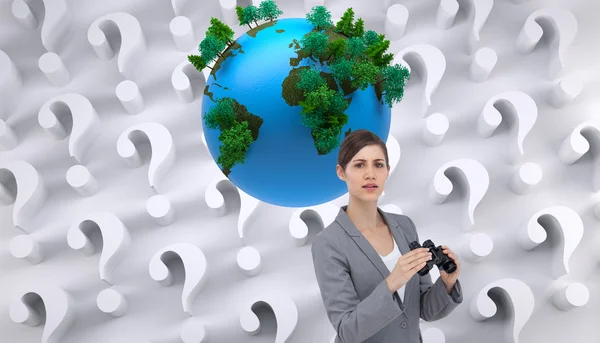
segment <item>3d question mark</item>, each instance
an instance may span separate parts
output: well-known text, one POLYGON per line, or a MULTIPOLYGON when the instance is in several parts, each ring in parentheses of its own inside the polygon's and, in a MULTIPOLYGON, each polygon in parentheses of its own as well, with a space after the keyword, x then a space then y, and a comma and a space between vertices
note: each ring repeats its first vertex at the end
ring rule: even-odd
POLYGON ((530 318, 534 308, 535 297, 532 291, 527 284, 520 280, 507 278, 491 282, 481 289, 472 300, 469 307, 469 312, 472 318, 477 321, 483 321, 492 317, 497 313, 497 304, 489 297, 488 292, 493 289, 502 289, 508 296, 512 305, 514 316, 512 331, 510 335, 514 343, 519 343, 519 334, 526 323, 530 318))
POLYGON ((119 72, 128 79, 133 79, 139 70, 138 66, 146 53, 147 49, 145 37, 139 22, 135 17, 128 13, 124 12, 119 12, 102 16, 94 21, 89 27, 87 37, 96 54, 101 60, 108 61, 114 56, 114 48, 108 40, 105 32, 105 28, 110 25, 116 26, 121 36, 121 45, 119 50, 117 63, 119 72))
POLYGON ((69 150, 70 156, 74 158, 80 163, 82 163, 84 154, 99 135, 101 130, 101 121, 94 107, 91 103, 85 96, 75 93, 69 93, 57 96, 45 102, 40 109, 38 115, 38 122, 42 128, 48 132, 52 137, 58 140, 64 139, 68 134, 67 129, 59 120, 59 116, 70 114, 73 119, 73 126, 69 141, 69 150))
MULTIPOLYGON (((0 49, 0 97, 3 101, 0 101, 0 119, 6 119, 8 115, 15 107, 18 103, 19 95, 23 88, 23 77, 13 61, 7 53, 0 49)), ((16 137, 13 131, 5 123, 4 126, 5 126, 4 130, 0 130, 0 149, 9 150, 17 146, 16 137)))
POLYGON ((15 183, 11 184, 0 182, 0 203, 6 206, 10 205, 14 203, 12 220, 14 226, 26 232, 30 233, 26 228, 28 221, 32 220, 47 200, 47 189, 43 178, 37 170, 29 162, 18 160, 13 161, 0 162, 0 181, 15 179, 15 183), (16 189, 16 195, 13 195, 11 189, 16 189))
POLYGON ((59 343, 63 341, 63 337, 73 325, 75 323, 74 300, 72 296, 62 289, 54 285, 46 283, 31 285, 25 289, 21 289, 18 297, 14 298, 10 305, 10 317, 13 322, 20 324, 24 324, 35 327, 41 323, 42 319, 42 314, 36 309, 35 305, 41 297, 45 310, 45 323, 41 340, 42 343, 59 343))
POLYGON ((537 10, 529 15, 517 37, 516 44, 517 51, 523 54, 531 53, 540 40, 544 33, 551 35, 551 53, 549 61, 549 66, 548 75, 550 79, 556 78, 563 70, 565 63, 565 57, 567 49, 573 41, 578 31, 578 23, 576 18, 573 13, 566 9, 557 7, 548 7, 537 10), (545 27, 549 28, 550 32, 544 32, 545 27), (544 27, 539 24, 543 23, 544 27))
POLYGON ((69 155, 75 159, 80 164, 84 163, 84 155, 99 136, 101 132, 101 121, 94 107, 91 103, 85 96, 75 93, 67 93, 52 98, 45 102, 41 107, 38 114, 38 124, 56 140, 62 140, 69 135, 69 155), (71 115, 73 124, 70 134, 59 118, 65 115, 71 115))
POLYGON ((294 332, 298 322, 298 310, 296 304, 289 296, 278 291, 274 291, 271 289, 267 292, 261 292, 258 294, 253 294, 251 298, 245 301, 240 314, 240 324, 243 330, 250 334, 255 335, 260 332, 260 321, 258 317, 253 311, 257 306, 269 306, 273 311, 277 324, 277 331, 275 339, 275 343, 282 343, 287 342, 294 332))
POLYGON ((210 210, 217 216, 221 216, 225 214, 227 210, 224 196, 222 192, 226 188, 235 190, 239 193, 240 199, 240 209, 238 219, 237 230, 242 244, 246 245, 247 243, 244 238, 244 234, 246 229, 246 225, 255 213, 255 211, 261 200, 256 199, 234 185, 223 173, 219 173, 217 177, 208 185, 205 191, 205 201, 210 210))
POLYGON ((160 183, 171 169, 176 159, 176 152, 172 137, 168 129, 161 124, 154 122, 147 122, 134 125, 123 131, 119 137, 116 145, 118 154, 124 159, 130 167, 136 168, 142 165, 143 161, 138 149, 136 145, 140 143, 145 137, 149 140, 151 148, 151 153, 148 172, 148 177, 149 185, 157 192, 159 193, 160 183))
MULTIPOLYGON (((573 164, 591 149, 591 145, 594 144, 593 151, 600 152, 600 144, 597 143, 600 136, 600 120, 594 119, 592 120, 586 121, 576 126, 568 136, 563 141, 559 149, 558 154, 561 161, 566 164, 573 164), (582 133, 585 133, 596 136, 596 139, 592 139, 588 140, 582 133)), ((593 158, 593 181, 592 179, 594 193, 600 191, 600 159, 594 153, 593 158)))
POLYGON ((502 120, 502 114, 509 115, 513 118, 515 123, 517 140, 516 145, 511 145, 509 149, 509 158, 512 163, 516 163, 523 154, 523 142, 537 120, 538 114, 538 109, 536 103, 530 96, 523 92, 519 91, 508 91, 496 95, 490 98, 486 103, 477 121, 477 130, 479 135, 486 138, 490 137, 498 127, 502 120))
POLYGON ((476 207, 485 195, 489 187, 489 175, 486 168, 477 160, 464 158, 454 160, 447 162, 438 169, 435 174, 429 189, 429 193, 435 203, 440 204, 444 202, 453 190, 453 183, 449 175, 458 181, 459 186, 465 191, 468 205, 467 212, 467 218, 465 226, 465 230, 469 230, 474 223, 474 211, 476 207))
POLYGON ((204 68, 201 73, 198 73, 194 66, 187 60, 185 60, 178 65, 174 70, 171 76, 171 82, 179 100, 184 103, 190 103, 194 101, 195 97, 191 79, 201 78, 204 85, 210 74, 209 70, 208 68, 204 68))
MULTIPOLYGON (((67 33, 72 23, 72 16, 68 7, 67 1, 63 0, 43 0, 44 12, 44 19, 41 30, 41 41, 46 50, 52 52, 56 52, 61 48, 67 37, 67 33)), ((12 14, 23 27, 33 29, 37 28, 39 19, 42 13, 33 13, 29 4, 33 0, 13 0, 12 7, 12 14)))
POLYGON ((409 70, 411 77, 414 74, 411 70, 411 64, 415 67, 425 82, 425 88, 422 99, 421 106, 421 113, 424 118, 431 103, 431 97, 438 87, 443 76, 446 70, 446 60, 444 54, 435 46, 428 44, 417 44, 408 47, 395 54, 392 64, 400 64, 404 66, 409 70))
POLYGON ((152 257, 149 264, 149 273, 152 278, 164 286, 170 286, 173 282, 173 276, 167 265, 170 260, 178 257, 182 261, 185 273, 185 278, 181 300, 183 309, 188 315, 192 316, 192 305, 195 298, 206 282, 207 278, 207 261, 204 254, 200 248, 195 245, 188 243, 174 243, 166 246, 155 253, 152 257))
POLYGON ((96 248, 89 238, 90 231, 98 228, 102 234, 103 246, 99 264, 99 274, 101 279, 111 285, 114 283, 113 277, 114 271, 131 244, 131 240, 128 229, 118 217, 110 212, 94 212, 82 216, 75 221, 70 227, 67 233, 67 240, 68 244, 72 249, 80 251, 89 257, 94 254, 96 248))
POLYGON ((222 216, 227 212, 225 198, 223 192, 227 189, 236 190, 240 197, 240 208, 238 216, 237 231, 243 246, 238 252, 236 260, 239 267, 247 276, 253 276, 259 274, 261 267, 261 258, 260 253, 256 248, 247 245, 248 243, 245 239, 245 235, 246 225, 254 215, 260 201, 235 186, 220 170, 217 177, 207 187, 205 191, 205 201, 211 212, 218 216, 222 216))
POLYGON ((556 247, 553 255, 554 259, 552 263, 552 273, 554 278, 558 278, 563 276, 569 272, 569 260, 582 238, 584 230, 583 222, 578 213, 569 207, 563 206, 552 206, 540 210, 531 216, 518 232, 517 241, 520 247, 526 250, 531 250, 546 240, 547 236, 547 230, 551 230, 557 233, 561 237, 562 247, 556 247))
MULTIPOLYGON (((480 40, 480 31, 487 20, 494 4, 494 0, 471 0, 473 9, 471 17, 473 17, 473 24, 469 31, 468 40, 468 51, 470 55, 476 50, 480 40)), ((459 9, 459 2, 456 0, 441 0, 438 9, 436 17, 437 26, 443 29, 448 29, 452 27, 459 9)))

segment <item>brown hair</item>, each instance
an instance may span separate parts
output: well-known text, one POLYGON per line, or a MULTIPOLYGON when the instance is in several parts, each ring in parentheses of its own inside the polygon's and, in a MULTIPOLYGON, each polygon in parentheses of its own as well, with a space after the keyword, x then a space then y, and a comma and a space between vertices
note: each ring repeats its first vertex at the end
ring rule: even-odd
POLYGON ((382 149, 384 153, 386 164, 386 166, 389 165, 388 151, 386 145, 382 140, 382 139, 372 132, 365 129, 359 129, 348 134, 341 143, 337 159, 337 163, 345 170, 347 165, 354 156, 364 147, 368 145, 379 145, 382 149))

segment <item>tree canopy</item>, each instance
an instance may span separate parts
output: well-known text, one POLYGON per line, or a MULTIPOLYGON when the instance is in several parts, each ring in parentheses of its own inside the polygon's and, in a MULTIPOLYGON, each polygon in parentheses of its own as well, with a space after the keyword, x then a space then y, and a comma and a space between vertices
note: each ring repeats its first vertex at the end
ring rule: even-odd
POLYGON ((329 45, 328 39, 327 35, 321 32, 311 32, 310 34, 306 35, 300 40, 300 44, 301 48, 307 51, 311 56, 320 57, 327 49, 329 45))
POLYGON ((353 7, 349 7, 343 14, 339 21, 337 22, 336 27, 337 31, 340 32, 349 37, 353 35, 352 34, 354 30, 354 12, 352 8, 353 7))
POLYGON ((314 6, 311 10, 306 16, 306 18, 317 30, 321 30, 326 29, 334 25, 331 18, 331 14, 325 6, 314 6))
POLYGON ((229 128, 221 131, 221 133, 218 139, 221 143, 219 150, 220 152, 216 162, 222 165, 223 170, 229 170, 236 164, 244 163, 246 154, 253 140, 252 134, 247 121, 239 121, 241 122, 236 122, 229 128))
POLYGON ((410 73, 406 67, 399 64, 394 64, 383 68, 381 72, 383 87, 383 93, 384 99, 390 109, 394 103, 398 103, 402 100, 407 81, 410 79, 410 73))
POLYGON ((208 63, 218 56, 221 56, 220 52, 225 48, 226 44, 221 40, 211 35, 207 35, 201 42, 199 46, 199 50, 201 53, 202 57, 206 63, 208 63))
POLYGON ((207 31, 207 36, 210 35, 215 37, 226 43, 232 43, 233 35, 234 37, 234 32, 229 26, 222 22, 218 18, 212 17, 210 21, 210 25, 207 31))
POLYGON ((311 92, 317 90, 321 86, 326 84, 326 82, 320 74, 320 70, 313 66, 309 67, 311 68, 303 69, 299 72, 299 76, 300 80, 297 84, 298 89, 302 90, 304 92, 311 92))
POLYGON ((263 20, 267 20, 271 21, 276 18, 283 14, 283 11, 280 10, 274 0, 265 0, 260 3, 259 8, 259 18, 263 20))
POLYGON ((256 6, 252 5, 249 5, 244 8, 243 7, 242 15, 242 19, 244 19, 240 22, 249 23, 254 22, 258 27, 258 25, 257 21, 261 19, 259 10, 256 6))

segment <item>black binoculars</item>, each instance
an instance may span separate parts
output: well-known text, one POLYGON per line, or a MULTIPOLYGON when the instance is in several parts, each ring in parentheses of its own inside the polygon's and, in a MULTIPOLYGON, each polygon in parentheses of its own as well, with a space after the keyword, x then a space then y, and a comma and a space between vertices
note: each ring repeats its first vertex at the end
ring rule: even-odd
POLYGON ((432 254, 432 259, 427 262, 425 267, 418 271, 418 274, 422 276, 426 275, 435 264, 440 270, 443 270, 447 273, 453 273, 457 267, 455 263, 447 255, 442 252, 441 246, 436 247, 434 243, 430 240, 424 241, 422 246, 416 241, 411 242, 409 245, 411 251, 418 248, 428 248, 430 253, 432 254))

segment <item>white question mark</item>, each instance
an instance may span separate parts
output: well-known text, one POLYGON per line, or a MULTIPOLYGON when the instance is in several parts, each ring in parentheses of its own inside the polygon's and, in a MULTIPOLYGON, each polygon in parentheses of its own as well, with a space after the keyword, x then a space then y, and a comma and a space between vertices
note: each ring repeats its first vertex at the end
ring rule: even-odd
POLYGON ((211 212, 218 216, 223 216, 227 210, 224 194, 225 188, 237 191, 240 197, 240 208, 238 216, 237 231, 243 246, 238 252, 236 260, 241 270, 248 276, 253 276, 259 273, 261 268, 261 258, 260 253, 256 248, 247 245, 245 238, 246 225, 255 214, 260 201, 238 188, 219 170, 218 175, 207 187, 205 191, 205 201, 211 212))
POLYGON ((120 50, 118 54, 118 71, 128 79, 132 79, 138 74, 140 62, 145 56, 147 49, 145 37, 139 22, 135 17, 128 13, 124 12, 119 12, 103 16, 94 21, 89 27, 87 37, 96 54, 100 59, 105 61, 109 60, 114 56, 114 52, 103 29, 106 25, 115 25, 118 29, 121 35, 121 43, 120 50))
POLYGON ((34 286, 28 286, 26 290, 21 289, 19 296, 12 301, 10 307, 10 314, 11 320, 16 323, 29 325, 35 327, 41 323, 41 315, 36 309, 34 305, 38 297, 42 300, 46 313, 46 318, 41 340, 42 343, 60 343, 66 332, 71 328, 75 321, 74 306, 74 301, 71 295, 59 287, 45 283, 41 283, 34 286))
POLYGON ((514 343, 519 343, 519 334, 526 323, 530 318, 534 308, 534 294, 527 284, 520 280, 514 279, 502 279, 491 282, 481 290, 477 294, 472 300, 470 304, 469 311, 472 318, 477 321, 483 321, 492 317, 497 313, 497 306, 493 300, 489 297, 488 293, 492 288, 501 289, 508 294, 514 313, 513 326, 511 336, 514 343))
POLYGON ((569 273, 569 263, 570 258, 583 237, 584 229, 583 222, 578 213, 569 207, 563 206, 551 206, 538 211, 533 215, 529 219, 518 232, 517 239, 519 246, 526 250, 531 250, 546 240, 547 236, 547 230, 555 231, 561 237, 562 245, 561 251, 555 251, 553 255, 554 259, 552 263, 552 272, 554 279, 559 278, 569 273))
POLYGON ((9 190, 12 186, 0 182, 0 202, 7 206, 14 203, 13 212, 13 225, 18 228, 26 232, 27 221, 32 220, 35 215, 39 212, 40 208, 44 205, 47 198, 47 190, 44 180, 38 171, 29 163, 24 161, 16 160, 17 161, 4 162, 0 163, 0 180, 6 180, 11 178, 6 174, 9 173, 14 177, 17 191, 15 197, 9 190))
POLYGON ((418 70, 419 75, 425 80, 425 88, 422 99, 421 106, 421 113, 424 118, 431 103, 431 97, 438 87, 446 69, 446 60, 444 54, 435 46, 428 44, 416 44, 408 47, 395 54, 392 64, 400 64, 406 67, 412 75, 414 74, 411 70, 410 64, 413 64, 418 70))
MULTIPOLYGON (((584 132, 589 132, 589 135, 593 133, 596 137, 600 137, 600 120, 595 119, 593 120, 585 121, 575 127, 571 133, 564 139, 560 147, 558 154, 561 161, 566 164, 573 164, 591 149, 591 144, 595 145, 593 149, 597 152, 600 151, 600 144, 596 143, 597 139, 589 140, 581 133, 584 132)), ((600 191, 600 160, 595 153, 593 156, 593 190, 596 192, 600 191)))
POLYGON ((173 282, 173 276, 167 265, 170 260, 176 257, 181 258, 185 272, 185 278, 181 300, 183 309, 188 315, 192 316, 192 305, 195 298, 206 282, 207 278, 207 261, 204 254, 200 248, 190 243, 175 243, 167 246, 156 252, 152 257, 149 264, 149 273, 152 278, 164 286, 170 286, 173 282))
MULTIPOLYGON (((194 66, 186 59, 186 60, 180 63, 173 71, 171 78, 172 85, 180 101, 184 103, 189 103, 193 102, 195 98, 191 81, 192 78, 197 78, 199 74, 204 84, 209 77, 211 71, 207 68, 204 68, 201 73, 198 73, 194 66)), ((203 135, 203 139, 205 142, 204 134, 203 135)))
POLYGON ((161 124, 154 122, 147 122, 134 125, 123 131, 119 137, 116 145, 118 154, 124 159, 130 167, 136 168, 142 165, 143 161, 136 146, 140 141, 141 135, 145 135, 150 143, 151 149, 151 153, 148 172, 148 177, 149 185, 157 192, 161 182, 172 168, 176 158, 176 152, 172 137, 168 129, 161 124))
MULTIPOLYGON (((2 50, 0 50, 0 97, 3 101, 0 101, 0 118, 6 118, 5 114, 10 113, 18 103, 18 99, 23 87, 23 78, 12 59, 2 50)), ((11 142, 16 140, 13 132, 2 132, 0 129, 0 135, 2 146, 7 146, 10 150, 16 146, 16 142, 11 142)))
MULTIPOLYGON (((72 16, 65 0, 42 0, 45 12, 41 32, 41 41, 47 51, 56 52, 60 48, 62 43, 66 41, 66 34, 70 27, 72 22, 72 16)), ((38 18, 35 17, 42 13, 33 13, 29 5, 32 0, 14 0, 12 4, 12 12, 14 16, 23 27, 33 29, 38 27, 38 18)))
POLYGON ((70 227, 67 234, 67 241, 69 246, 73 249, 80 251, 86 255, 90 256, 94 254, 96 248, 89 238, 89 230, 99 228, 102 236, 103 246, 99 264, 99 274, 101 279, 111 285, 114 283, 113 277, 114 271, 131 245, 131 240, 128 229, 118 217, 112 213, 108 212, 95 212, 83 216, 78 219, 70 227))
MULTIPOLYGON (((487 20, 494 4, 494 0, 471 0, 473 11, 473 24, 469 31, 468 42, 468 51, 470 55, 476 50, 480 40, 480 31, 487 20)), ((451 28, 453 24, 459 9, 459 2, 456 0, 441 0, 438 9, 436 17, 437 26, 443 29, 447 29, 451 28)))
POLYGON ((544 30, 540 23, 546 23, 551 32, 545 32, 552 36, 551 47, 552 52, 550 56, 548 75, 550 79, 553 79, 561 73, 565 64, 565 57, 567 49, 573 41, 578 31, 578 23, 576 17, 568 10, 557 7, 550 7, 537 10, 528 16, 516 40, 516 47, 519 52, 523 54, 531 53, 542 37, 544 30))
POLYGON ((250 334, 255 335, 260 332, 260 321, 258 317, 252 310, 257 306, 261 306, 268 305, 273 311, 277 325, 277 331, 275 339, 275 343, 283 343, 287 342, 294 332, 298 322, 298 312, 296 304, 289 296, 278 291, 274 291, 271 289, 267 292, 263 292, 254 295, 242 305, 242 309, 240 315, 240 324, 244 331, 250 334))
POLYGON ((509 115, 515 119, 517 141, 515 145, 511 145, 509 149, 509 158, 512 163, 516 163, 523 154, 523 143, 527 135, 536 122, 538 115, 538 109, 536 103, 530 96, 523 92, 519 91, 507 91, 494 96, 489 99, 483 109, 477 121, 477 130, 479 135, 485 138, 491 137, 502 121, 502 111, 505 115, 509 115))
POLYGON ((450 161, 446 163, 437 170, 429 189, 429 193, 435 203, 440 204, 444 202, 453 190, 453 184, 450 178, 445 174, 449 173, 455 178, 461 181, 460 186, 467 191, 467 217, 465 230, 470 230, 474 222, 474 211, 476 207, 485 195, 489 187, 489 175, 486 168, 477 160, 464 158, 450 161))
POLYGON ((54 97, 44 103, 41 107, 38 114, 38 122, 42 128, 52 136, 55 140, 62 140, 69 134, 69 154, 79 163, 83 163, 84 154, 95 141, 101 132, 101 121, 94 107, 91 103, 85 96, 75 93, 69 93, 54 97), (59 116, 69 114, 72 116, 73 124, 70 136, 67 129, 59 120, 59 116))

